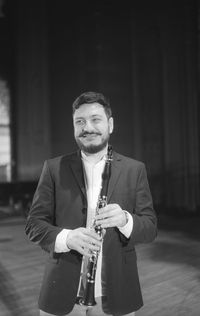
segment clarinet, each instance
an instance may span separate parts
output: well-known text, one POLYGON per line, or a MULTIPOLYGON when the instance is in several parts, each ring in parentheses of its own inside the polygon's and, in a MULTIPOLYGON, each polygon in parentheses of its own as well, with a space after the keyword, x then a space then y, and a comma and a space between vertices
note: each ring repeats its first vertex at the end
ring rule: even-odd
MULTIPOLYGON (((93 251, 88 263, 86 275, 86 285, 84 291, 83 297, 79 299, 79 304, 82 305, 88 306, 92 306, 96 305, 95 296, 94 294, 95 290, 95 280, 97 264, 99 253, 99 251, 93 251)), ((107 197, 108 187, 111 171, 112 152, 112 148, 109 144, 108 149, 104 170, 102 174, 102 180, 100 193, 98 199, 96 210, 96 215, 100 214, 100 209, 106 206, 107 204, 107 197)), ((95 220, 92 226, 97 234, 101 237, 103 238, 103 230, 100 225, 96 225, 95 220)))

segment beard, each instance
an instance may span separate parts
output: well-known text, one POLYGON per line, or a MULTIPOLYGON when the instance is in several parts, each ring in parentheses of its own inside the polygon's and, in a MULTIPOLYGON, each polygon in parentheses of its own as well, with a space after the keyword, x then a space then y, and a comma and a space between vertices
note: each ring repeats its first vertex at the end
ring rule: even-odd
POLYGON ((104 149, 107 146, 110 136, 108 133, 107 137, 103 138, 101 142, 102 143, 100 143, 96 145, 97 144, 85 145, 83 144, 79 137, 78 137, 75 139, 78 146, 80 150, 81 150, 86 153, 90 154, 94 154, 99 152, 104 149))

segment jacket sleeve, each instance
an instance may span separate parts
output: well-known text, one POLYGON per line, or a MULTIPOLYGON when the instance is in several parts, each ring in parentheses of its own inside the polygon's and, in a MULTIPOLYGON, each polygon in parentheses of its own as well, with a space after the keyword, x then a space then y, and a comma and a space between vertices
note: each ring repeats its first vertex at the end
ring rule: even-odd
POLYGON ((136 187, 136 201, 135 208, 133 211, 133 229, 129 241, 135 243, 133 244, 140 243, 145 243, 152 242, 156 238, 157 234, 157 218, 153 206, 152 198, 148 182, 146 170, 145 166, 142 162, 138 175, 136 187))
POLYGON ((48 161, 45 161, 38 185, 34 195, 32 204, 27 220, 25 231, 31 241, 35 243, 40 245, 45 251, 49 252, 53 252, 56 238, 57 234, 63 229, 55 226, 55 202, 54 181, 51 174, 50 169, 48 165, 48 161))

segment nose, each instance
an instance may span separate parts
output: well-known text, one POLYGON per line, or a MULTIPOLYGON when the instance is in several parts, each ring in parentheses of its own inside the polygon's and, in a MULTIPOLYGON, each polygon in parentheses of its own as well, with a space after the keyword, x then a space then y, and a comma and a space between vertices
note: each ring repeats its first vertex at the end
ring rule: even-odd
POLYGON ((84 126, 82 127, 83 131, 85 131, 89 132, 93 131, 93 126, 91 121, 90 120, 86 120, 84 126))

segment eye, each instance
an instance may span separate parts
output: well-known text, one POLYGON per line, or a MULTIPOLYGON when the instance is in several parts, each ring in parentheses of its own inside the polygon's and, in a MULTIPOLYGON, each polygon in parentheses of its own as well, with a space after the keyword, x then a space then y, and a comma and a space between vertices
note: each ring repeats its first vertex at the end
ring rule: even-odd
POLYGON ((95 124, 100 122, 102 120, 100 118, 96 117, 92 119, 92 122, 95 123, 95 124))
POLYGON ((77 126, 81 126, 85 124, 85 121, 83 119, 79 119, 75 121, 75 123, 77 126))

